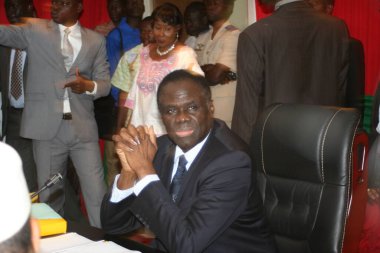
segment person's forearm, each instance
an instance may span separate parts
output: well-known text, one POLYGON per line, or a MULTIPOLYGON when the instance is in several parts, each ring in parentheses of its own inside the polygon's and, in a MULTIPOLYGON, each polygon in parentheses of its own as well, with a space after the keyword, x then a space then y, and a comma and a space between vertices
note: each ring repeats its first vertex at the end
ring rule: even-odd
POLYGON ((120 131, 120 129, 124 127, 127 119, 128 112, 128 108, 119 106, 118 111, 118 113, 116 125, 116 133, 117 135, 120 131))
POLYGON ((156 172, 154 168, 153 169, 153 164, 150 162, 146 161, 141 163, 141 166, 134 168, 136 174, 138 178, 138 180, 140 180, 145 177, 145 176, 150 175, 156 174, 156 172))
POLYGON ((225 82, 226 76, 226 74, 229 70, 230 69, 226 66, 221 64, 217 64, 211 65, 213 64, 202 65, 201 67, 205 74, 205 77, 209 83, 210 86, 213 86, 219 84, 223 84, 227 82, 225 82))
POLYGON ((117 188, 121 190, 129 189, 133 187, 137 179, 136 174, 131 172, 129 172, 122 170, 119 178, 117 182, 117 188))

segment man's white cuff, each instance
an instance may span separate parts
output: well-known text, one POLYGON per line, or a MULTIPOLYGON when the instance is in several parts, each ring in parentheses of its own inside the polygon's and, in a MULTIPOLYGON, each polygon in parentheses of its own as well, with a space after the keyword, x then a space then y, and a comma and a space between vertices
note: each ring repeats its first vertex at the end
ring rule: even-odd
POLYGON ((116 175, 113 185, 112 190, 110 201, 110 202, 115 203, 117 203, 121 201, 130 196, 133 192, 134 187, 125 190, 121 190, 117 188, 117 182, 120 176, 120 174, 116 175))
POLYGON ((159 178, 157 174, 152 174, 144 177, 136 183, 133 189, 134 194, 137 196, 138 196, 143 189, 150 183, 155 181, 159 181, 159 178))
POLYGON ((89 95, 96 95, 97 89, 97 84, 94 80, 93 82, 94 84, 94 88, 92 92, 86 91, 86 94, 89 95))

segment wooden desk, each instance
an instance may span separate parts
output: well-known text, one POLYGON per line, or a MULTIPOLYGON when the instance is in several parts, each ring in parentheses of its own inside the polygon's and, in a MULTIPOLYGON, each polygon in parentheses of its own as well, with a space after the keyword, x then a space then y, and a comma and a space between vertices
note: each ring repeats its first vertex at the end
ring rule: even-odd
POLYGON ((146 245, 137 242, 126 238, 128 237, 122 236, 110 235, 106 234, 100 229, 86 225, 68 221, 68 225, 67 232, 75 232, 91 240, 97 241, 100 240, 105 240, 112 241, 122 246, 131 250, 137 250, 143 253, 165 253, 161 251, 151 248, 146 245))

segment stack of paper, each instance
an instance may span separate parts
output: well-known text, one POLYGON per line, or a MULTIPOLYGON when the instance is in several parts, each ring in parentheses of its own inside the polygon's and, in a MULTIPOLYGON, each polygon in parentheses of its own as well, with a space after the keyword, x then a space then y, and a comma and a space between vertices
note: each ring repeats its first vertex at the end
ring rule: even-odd
POLYGON ((40 253, 106 253, 140 253, 137 251, 132 251, 122 247, 112 242, 106 241, 99 241, 95 242, 88 239, 75 233, 69 233, 57 236, 43 239, 42 238, 41 243, 40 253))
POLYGON ((31 215, 36 219, 37 219, 39 225, 40 235, 41 236, 45 236, 58 234, 65 233, 67 228, 67 224, 65 220, 49 206, 47 204, 43 203, 34 203, 32 204, 31 215))

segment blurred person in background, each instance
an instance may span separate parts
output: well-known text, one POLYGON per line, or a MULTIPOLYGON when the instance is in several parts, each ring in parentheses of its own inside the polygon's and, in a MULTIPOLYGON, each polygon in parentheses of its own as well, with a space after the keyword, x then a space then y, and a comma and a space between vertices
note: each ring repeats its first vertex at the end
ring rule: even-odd
POLYGON ((186 29, 186 33, 188 34, 188 38, 186 40, 184 44, 194 49, 196 46, 196 40, 199 35, 206 32, 210 29, 208 20, 207 15, 206 7, 204 3, 199 1, 195 1, 190 3, 186 8, 184 12, 184 22, 186 29))
POLYGON ((198 61, 205 74, 206 78, 209 82, 215 107, 215 117, 224 120, 229 127, 231 127, 233 109, 235 101, 236 85, 236 60, 238 36, 240 32, 239 29, 232 25, 229 19, 233 11, 235 0, 204 0, 208 19, 211 27, 208 31, 199 35, 196 40, 195 50, 198 56, 198 61))
MULTIPOLYGON (((128 108, 125 107, 125 102, 129 91, 137 71, 140 65, 140 55, 142 48, 146 46, 151 43, 154 43, 153 30, 153 18, 150 16, 144 18, 140 24, 140 38, 142 43, 124 53, 113 76, 111 80, 111 84, 115 87, 120 90, 119 94, 118 105, 118 114, 116 126, 116 133, 118 133, 122 127, 124 127, 127 121, 127 117, 131 115, 131 111, 128 111, 128 108)), ((120 166, 116 166, 112 168, 108 167, 107 170, 107 181, 110 186, 113 182, 116 174, 120 173, 120 166)), ((113 155, 115 155, 115 151, 113 149, 113 155)), ((112 159, 118 159, 116 156, 112 159)))
MULTIPOLYGON (((140 36, 140 26, 143 14, 145 9, 143 0, 117 0, 119 1, 117 5, 123 10, 123 16, 117 26, 107 35, 106 40, 107 54, 110 67, 110 73, 112 78, 118 63, 122 55, 127 51, 133 48, 141 43, 140 36)), ((109 101, 113 100, 113 104, 107 102, 103 109, 104 116, 103 120, 97 120, 102 129, 106 129, 105 133, 103 133, 104 145, 104 156, 106 171, 107 171, 106 175, 107 181, 113 181, 113 177, 114 171, 118 171, 120 166, 114 148, 114 144, 110 137, 115 133, 119 106, 118 108, 119 89, 112 85, 110 95, 102 99, 109 101)), ((97 103, 97 108, 99 108, 100 99, 97 103)))

